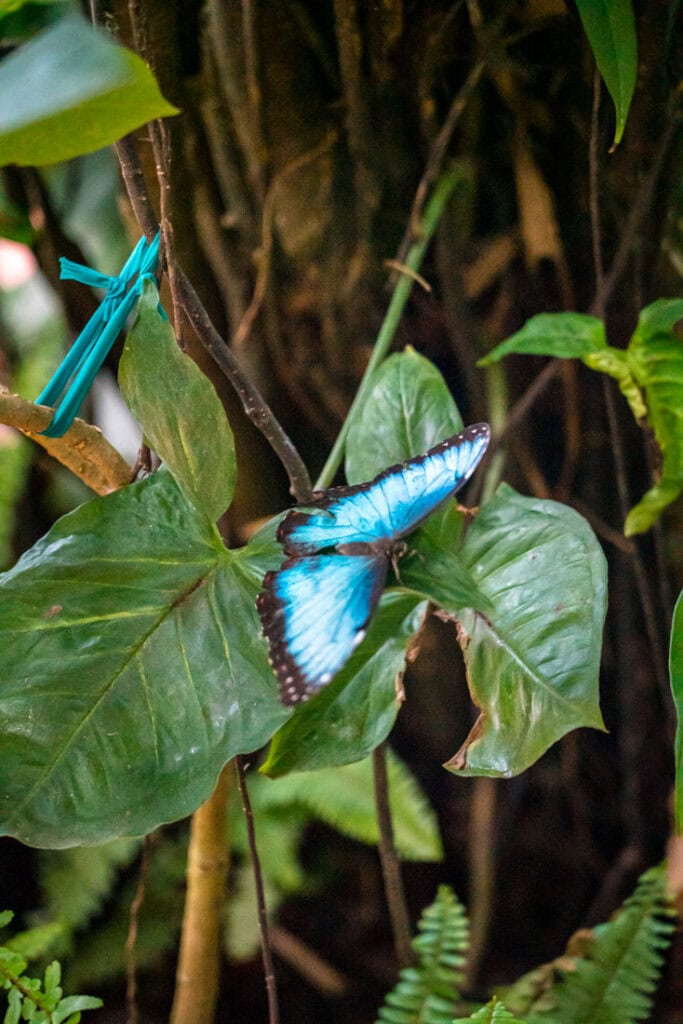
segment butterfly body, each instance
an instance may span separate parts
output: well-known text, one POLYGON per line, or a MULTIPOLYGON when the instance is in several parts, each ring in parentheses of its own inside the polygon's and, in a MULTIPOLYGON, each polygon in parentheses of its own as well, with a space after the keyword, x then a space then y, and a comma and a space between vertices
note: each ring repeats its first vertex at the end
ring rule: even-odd
POLYGON ((477 424, 433 447, 426 453, 389 468, 367 483, 317 492, 305 510, 290 510, 276 532, 287 557, 280 569, 266 573, 257 606, 269 644, 271 663, 279 680, 281 698, 286 705, 308 698, 336 674, 365 635, 366 626, 383 591, 389 563, 396 564, 405 550, 404 537, 411 533, 468 479, 484 453, 489 439, 489 425, 477 424))

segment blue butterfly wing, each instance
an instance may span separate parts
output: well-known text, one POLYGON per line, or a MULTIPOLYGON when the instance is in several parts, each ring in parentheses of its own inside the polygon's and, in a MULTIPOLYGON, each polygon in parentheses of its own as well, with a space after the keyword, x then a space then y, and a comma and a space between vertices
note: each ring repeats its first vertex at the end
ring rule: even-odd
POLYGON ((352 543, 397 540, 411 532, 445 500, 452 495, 468 480, 485 452, 490 436, 488 424, 481 423, 469 427, 432 448, 427 453, 387 469, 369 483, 331 489, 312 502, 313 512, 292 510, 285 518, 278 529, 278 537, 288 555, 306 555, 352 543))
POLYGON ((279 681, 281 699, 287 706, 306 699, 324 685, 338 672, 365 634, 365 628, 382 592, 388 562, 384 556, 330 554, 288 559, 280 569, 266 574, 262 590, 257 599, 257 606, 270 647, 270 660, 279 681))

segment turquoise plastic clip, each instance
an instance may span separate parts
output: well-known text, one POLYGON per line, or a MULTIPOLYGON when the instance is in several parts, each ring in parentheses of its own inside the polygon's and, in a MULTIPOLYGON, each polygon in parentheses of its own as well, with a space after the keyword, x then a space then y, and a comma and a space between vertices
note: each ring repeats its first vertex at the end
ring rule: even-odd
POLYGON ((36 399, 37 404, 55 406, 62 392, 66 390, 51 422, 42 435, 55 438, 63 436, 71 425, 80 406, 117 337, 123 328, 141 293, 144 279, 153 279, 159 256, 160 231, 150 243, 141 238, 118 276, 109 276, 65 258, 60 258, 60 278, 73 280, 105 290, 105 297, 96 311, 87 323, 48 383, 36 399))

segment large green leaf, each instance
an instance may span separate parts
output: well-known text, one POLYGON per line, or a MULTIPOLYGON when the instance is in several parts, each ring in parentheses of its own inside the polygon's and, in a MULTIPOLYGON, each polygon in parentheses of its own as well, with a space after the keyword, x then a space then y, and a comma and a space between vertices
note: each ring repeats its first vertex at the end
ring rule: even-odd
POLYGON ((469 609, 460 613, 458 637, 466 660, 469 688, 481 714, 463 745, 446 767, 466 775, 512 776, 522 771, 539 758, 552 743, 579 725, 604 728, 598 705, 598 677, 602 629, 606 608, 606 565, 604 556, 587 522, 573 510, 556 502, 522 497, 505 484, 500 486, 495 497, 481 509, 466 537, 462 555, 479 588, 487 595, 496 610, 488 617, 469 609))
POLYGON ((636 383, 644 391, 648 421, 653 430, 662 455, 661 477, 630 512, 626 520, 625 533, 630 535, 648 530, 658 518, 664 508, 678 497, 683 489, 683 342, 675 327, 683 317, 683 299, 662 299, 643 309, 627 350, 630 371, 636 383))
POLYGON ((189 505, 168 472, 162 471, 139 483, 85 505, 61 520, 0 581, 0 654, 3 666, 0 694, 0 831, 37 846, 70 846, 147 832, 160 823, 190 813, 211 791, 221 766, 233 755, 260 747, 289 714, 280 704, 254 604, 264 570, 277 562, 277 550, 264 534, 242 551, 226 551, 215 528, 189 505))
POLYGON ((191 358, 180 349, 171 326, 158 311, 159 295, 153 283, 146 280, 134 324, 127 337, 119 369, 119 378, 123 393, 150 444, 157 451, 189 498, 214 522, 225 511, 233 496, 236 468, 234 441, 223 407, 212 384, 191 358))
POLYGON ((40 165, 58 162, 105 146, 150 120, 178 112, 163 97, 149 68, 137 55, 116 44, 77 15, 69 15, 5 58, 0 65, 0 93, 3 97, 3 115, 0 133, 0 164, 40 165))
POLYGON ((312 700, 298 707, 296 712, 274 736, 267 759, 261 770, 274 778, 292 771, 304 771, 352 763, 366 757, 389 733, 399 708, 396 692, 396 679, 402 673, 408 648, 423 619, 426 605, 411 596, 391 591, 384 594, 363 641, 337 676, 312 700))
POLYGON ((426 452, 431 446, 463 429, 462 420, 452 397, 438 369, 428 360, 409 347, 402 353, 393 354, 382 363, 375 374, 373 386, 362 408, 350 427, 346 447, 346 475, 350 484, 368 481, 387 467, 426 452))
POLYGON ((614 144, 618 144, 622 137, 635 85, 637 72, 637 43, 635 21, 631 0, 575 0, 578 10, 599 70, 615 105, 616 117, 614 144))
POLYGON ((677 600, 674 612, 671 631, 670 648, 670 676, 672 692, 677 718, 677 723, 675 741, 675 789, 674 800, 676 827, 677 832, 683 831, 683 591, 677 600))

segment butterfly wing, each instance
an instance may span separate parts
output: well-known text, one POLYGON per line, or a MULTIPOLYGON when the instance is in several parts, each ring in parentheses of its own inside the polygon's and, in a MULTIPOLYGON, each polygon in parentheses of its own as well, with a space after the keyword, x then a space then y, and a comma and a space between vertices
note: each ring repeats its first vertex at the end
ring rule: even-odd
POLYGON ((468 480, 485 452, 490 436, 488 424, 481 423, 469 427, 432 448, 427 453, 391 467, 368 483, 331 489, 312 503, 317 510, 312 512, 292 510, 285 518, 278 529, 278 537, 288 555, 306 555, 352 543, 397 540, 409 533, 468 480))
POLYGON ((365 628, 382 592, 388 562, 383 556, 330 554, 290 559, 278 570, 266 574, 262 591, 257 598, 257 606, 270 649, 270 660, 279 681, 281 699, 287 706, 306 699, 329 681, 343 665, 365 634, 365 628))

